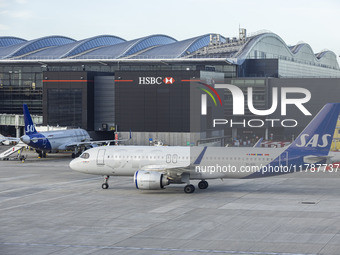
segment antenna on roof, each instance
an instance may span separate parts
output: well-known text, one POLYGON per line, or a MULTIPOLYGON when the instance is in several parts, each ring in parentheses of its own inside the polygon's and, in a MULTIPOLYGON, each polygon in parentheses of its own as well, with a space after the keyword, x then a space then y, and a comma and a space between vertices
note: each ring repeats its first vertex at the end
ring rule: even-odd
POLYGON ((240 28, 239 26, 239 40, 242 41, 246 41, 246 29, 244 28, 240 28))

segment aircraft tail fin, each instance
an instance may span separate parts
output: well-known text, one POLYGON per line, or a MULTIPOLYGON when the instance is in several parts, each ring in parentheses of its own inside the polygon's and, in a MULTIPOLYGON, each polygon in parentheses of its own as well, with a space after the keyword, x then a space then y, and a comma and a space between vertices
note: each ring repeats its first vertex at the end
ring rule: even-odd
POLYGON ((25 104, 23 104, 23 110, 25 126, 25 131, 26 135, 28 135, 32 134, 37 133, 29 111, 27 105, 25 104))
POLYGON ((331 146, 334 133, 336 125, 340 112, 340 103, 330 103, 325 105, 306 127, 301 133, 289 147, 288 149, 291 153, 295 151, 300 154, 302 153, 308 155, 328 155, 331 146))

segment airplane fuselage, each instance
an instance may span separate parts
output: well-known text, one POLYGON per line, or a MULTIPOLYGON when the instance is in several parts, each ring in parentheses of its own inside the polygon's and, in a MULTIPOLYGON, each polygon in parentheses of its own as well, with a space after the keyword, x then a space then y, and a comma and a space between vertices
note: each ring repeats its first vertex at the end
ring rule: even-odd
POLYGON ((284 166, 289 164, 289 157, 282 158, 278 156, 284 151, 284 148, 258 148, 192 147, 170 147, 136 146, 109 146, 93 148, 82 154, 82 156, 72 161, 70 165, 72 169, 85 173, 98 175, 117 176, 133 176, 136 171, 141 169, 161 171, 168 169, 185 169, 190 175, 190 179, 238 178, 245 178, 253 174, 256 169, 260 169, 270 163, 283 165, 284 166))
POLYGON ((79 143, 83 142, 90 141, 90 137, 86 130, 80 129, 72 129, 70 130, 52 131, 30 134, 32 135, 25 135, 20 139, 28 145, 37 150, 48 152, 52 152, 63 151, 68 149, 67 144, 74 143, 79 143))

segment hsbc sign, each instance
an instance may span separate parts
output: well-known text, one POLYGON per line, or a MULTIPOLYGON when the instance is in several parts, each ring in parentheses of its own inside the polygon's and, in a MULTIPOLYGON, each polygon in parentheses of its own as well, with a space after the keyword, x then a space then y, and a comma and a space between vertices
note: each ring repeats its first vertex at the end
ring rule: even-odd
POLYGON ((166 78, 160 77, 139 77, 139 83, 137 84, 144 85, 154 85, 169 84, 173 84, 175 81, 176 80, 172 77, 164 77, 166 78))
POLYGON ((174 78, 170 77, 167 77, 163 79, 163 82, 166 84, 173 84, 175 82, 174 78))

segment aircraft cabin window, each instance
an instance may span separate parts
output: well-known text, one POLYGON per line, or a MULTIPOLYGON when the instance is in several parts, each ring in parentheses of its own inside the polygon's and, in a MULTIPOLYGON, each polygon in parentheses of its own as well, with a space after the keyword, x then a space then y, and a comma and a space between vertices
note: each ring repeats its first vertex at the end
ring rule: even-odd
POLYGON ((90 154, 88 153, 83 153, 80 157, 84 159, 88 159, 90 156, 90 154))

